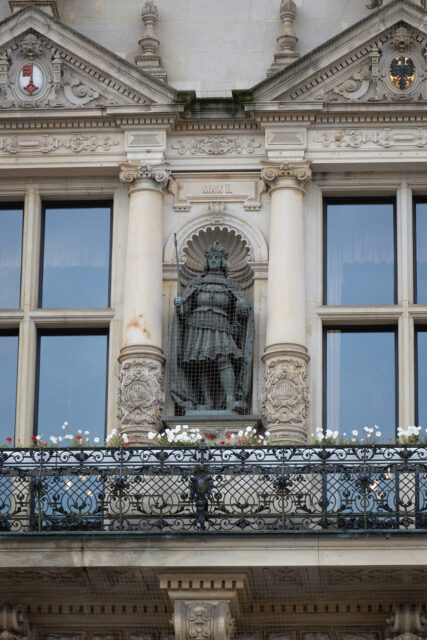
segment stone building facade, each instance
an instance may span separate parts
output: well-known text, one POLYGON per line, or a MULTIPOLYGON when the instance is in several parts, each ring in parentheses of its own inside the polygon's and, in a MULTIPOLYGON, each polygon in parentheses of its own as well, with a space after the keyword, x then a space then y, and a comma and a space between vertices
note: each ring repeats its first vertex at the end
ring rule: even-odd
MULTIPOLYGON (((37 410, 40 336, 67 332, 108 334, 106 433, 117 427, 143 445, 164 416, 176 414, 167 386, 170 331, 177 288, 175 233, 183 283, 196 274, 210 240, 218 239, 228 248, 230 270, 254 308, 255 327, 252 414, 263 417, 273 443, 305 444, 316 427, 325 424, 325 334, 350 327, 393 330, 398 348, 396 426, 414 425, 420 414, 415 337, 427 323, 427 304, 415 303, 413 205, 427 195, 427 9, 422 0, 321 1, 297 0, 147 0, 84 0, 0 0, 0 200, 23 207, 20 305, 0 310, 0 333, 19 335, 14 439, 26 447, 31 443, 37 410), (395 294, 392 303, 346 304, 324 299, 325 203, 361 198, 395 203, 395 294), (40 304, 41 238, 48 203, 112 202, 111 253, 109 303, 103 307, 47 308, 40 304)), ((368 640, 426 638, 427 536, 412 529, 404 535, 303 535, 155 536, 40 535, 13 537, 13 530, 0 538, 0 627, 3 640, 157 640, 175 637, 181 640, 368 640)))

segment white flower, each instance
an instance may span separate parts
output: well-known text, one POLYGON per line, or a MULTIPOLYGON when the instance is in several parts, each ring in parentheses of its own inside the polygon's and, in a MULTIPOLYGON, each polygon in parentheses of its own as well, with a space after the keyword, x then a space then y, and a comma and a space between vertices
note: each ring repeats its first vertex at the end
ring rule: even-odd
POLYGON ((246 431, 246 432, 251 433, 253 430, 254 429, 250 426, 247 426, 246 431))
POLYGON ((240 430, 238 433, 238 435, 240 438, 243 437, 244 433, 243 430, 240 430))
POLYGON ((89 435, 89 431, 87 429, 84 433, 84 435, 89 435))
POLYGON ((100 440, 99 437, 95 437, 94 439, 94 443, 97 443, 95 444, 99 443, 100 440))
POLYGON ((377 438, 381 437, 382 433, 380 431, 376 431, 375 435, 377 436, 375 437, 379 437, 377 438))
POLYGON ((64 439, 71 440, 73 439, 73 435, 72 434, 68 434, 64 436, 64 439))
POLYGON ((81 434, 82 432, 79 428, 78 430, 78 434, 81 434))
POLYGON ((271 435, 272 434, 268 431, 266 431, 265 433, 265 437, 266 435, 267 437, 271 435))
POLYGON ((358 432, 357 430, 353 430, 352 433, 352 435, 356 437, 357 435, 358 437, 358 432))
POLYGON ((50 436, 50 440, 53 444, 57 444, 58 442, 58 438, 54 436, 50 436))
POLYGON ((37 435, 36 438, 37 440, 41 440, 42 438, 42 436, 41 435, 37 435))
POLYGON ((60 441, 61 443, 63 439, 60 435, 58 438, 59 443, 60 441))
POLYGON ((148 438, 149 439, 151 440, 157 436, 156 432, 152 431, 147 434, 148 438))

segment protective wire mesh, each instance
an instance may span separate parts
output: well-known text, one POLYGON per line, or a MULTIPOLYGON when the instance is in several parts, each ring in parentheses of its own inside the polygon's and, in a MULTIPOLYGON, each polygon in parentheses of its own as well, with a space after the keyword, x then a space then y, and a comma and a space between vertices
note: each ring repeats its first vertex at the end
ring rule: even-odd
MULTIPOLYGON (((171 640, 174 636, 173 618, 174 606, 168 589, 160 588, 162 577, 168 575, 181 576, 183 590, 187 576, 195 582, 238 576, 244 579, 244 587, 237 590, 229 604, 235 623, 235 639, 241 640, 381 640, 391 636, 386 632, 387 621, 394 605, 406 602, 426 608, 427 571, 423 567, 363 566, 311 566, 307 550, 307 565, 302 563, 285 567, 278 548, 275 566, 265 566, 260 563, 255 551, 245 567, 225 563, 221 559, 229 550, 224 540, 224 547, 215 549, 217 567, 182 566, 129 566, 129 559, 141 558, 141 550, 132 552, 121 540, 121 546, 99 549, 98 563, 105 566, 55 567, 45 558, 45 567, 1 569, 0 574, 0 597, 5 601, 22 603, 30 620, 33 640, 66 638, 80 640, 134 640, 138 637, 148 640, 171 640)), ((183 558, 197 548, 197 541, 189 541, 183 558)), ((64 559, 69 551, 76 555, 76 549, 69 549, 61 543, 64 559)), ((206 549, 206 559, 211 562, 213 553, 206 549)), ((56 551, 51 549, 52 556, 58 558, 58 542, 56 551)), ((34 555, 40 548, 40 542, 34 548, 34 555)), ((45 547, 46 558, 50 550, 45 547)))
MULTIPOLYGON (((170 392, 175 404, 176 415, 205 415, 214 412, 224 412, 240 414, 250 414, 251 401, 254 328, 252 309, 238 282, 229 276, 227 262, 228 250, 216 239, 205 251, 203 272, 188 281, 184 291, 179 277, 170 345, 169 370, 170 392)), ((235 243, 235 237, 230 237, 230 242, 235 243)))

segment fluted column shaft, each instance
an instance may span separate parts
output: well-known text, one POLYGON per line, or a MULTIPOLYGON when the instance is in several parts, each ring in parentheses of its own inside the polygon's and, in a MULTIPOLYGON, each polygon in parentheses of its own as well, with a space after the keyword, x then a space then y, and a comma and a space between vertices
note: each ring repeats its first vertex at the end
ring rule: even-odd
POLYGON ((307 162, 290 163, 266 163, 260 174, 269 189, 271 200, 267 310, 266 346, 263 358, 265 365, 265 377, 264 410, 274 442, 306 442, 307 391, 306 386, 308 354, 305 344, 305 293, 303 204, 304 186, 311 176, 310 166, 307 162))
POLYGON ((121 367, 119 403, 119 412, 122 433, 126 432, 132 441, 147 442, 147 432, 155 428, 161 413, 164 394, 162 365, 164 361, 162 349, 162 212, 163 190, 167 184, 170 173, 161 166, 136 165, 126 164, 121 167, 120 180, 129 185, 129 214, 124 303, 123 334, 123 345, 119 358, 121 367))

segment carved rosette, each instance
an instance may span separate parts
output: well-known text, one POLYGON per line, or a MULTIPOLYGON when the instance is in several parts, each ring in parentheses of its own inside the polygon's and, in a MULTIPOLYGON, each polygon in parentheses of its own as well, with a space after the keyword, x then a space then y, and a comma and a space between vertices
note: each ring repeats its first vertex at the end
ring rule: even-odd
POLYGON ((311 178, 312 172, 308 161, 292 162, 275 163, 265 162, 261 171, 261 178, 269 189, 282 188, 298 188, 303 190, 305 185, 311 178))
POLYGON ((13 605, 6 603, 0 606, 0 640, 29 640, 30 636, 30 628, 26 614, 22 605, 18 604, 13 605))
POLYGON ((120 181, 128 185, 131 190, 138 186, 140 188, 154 189, 163 192, 168 185, 171 175, 171 171, 167 169, 164 165, 150 165, 146 163, 137 164, 133 163, 124 163, 120 165, 120 172, 119 177, 120 181))
POLYGON ((191 602, 185 602, 177 599, 174 606, 174 620, 175 636, 176 640, 229 640, 233 637, 234 631, 234 620, 231 614, 228 601, 220 601, 216 603, 199 601, 191 602))
POLYGON ((306 441, 306 420, 308 408, 307 375, 307 369, 308 355, 303 353, 299 356, 296 352, 291 355, 276 353, 267 353, 263 357, 265 364, 265 388, 263 396, 263 410, 273 442, 285 441, 289 442, 302 443, 306 441))
POLYGON ((118 414, 122 431, 128 434, 130 440, 148 441, 147 435, 148 431, 155 430, 159 421, 164 401, 162 361, 145 357, 131 357, 125 359, 121 358, 120 385, 118 400, 118 414))

